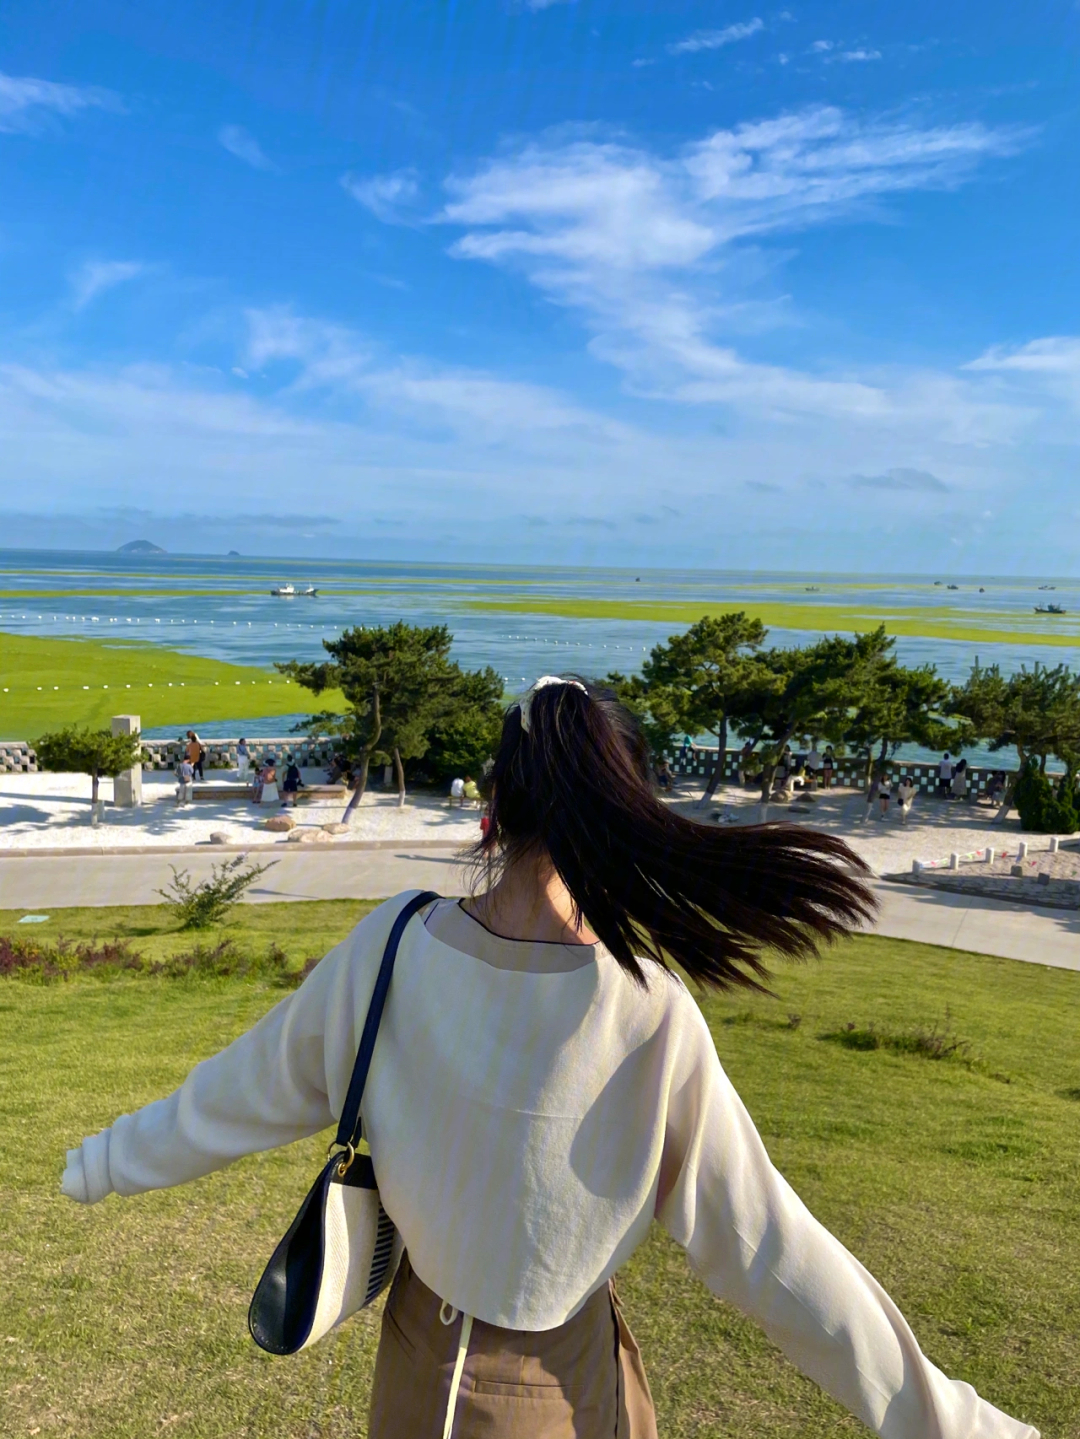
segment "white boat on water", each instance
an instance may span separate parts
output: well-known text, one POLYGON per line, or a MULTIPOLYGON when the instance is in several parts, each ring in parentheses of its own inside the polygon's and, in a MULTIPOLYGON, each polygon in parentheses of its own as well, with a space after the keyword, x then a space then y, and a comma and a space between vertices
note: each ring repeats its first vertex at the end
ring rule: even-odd
POLYGON ((275 597, 317 597, 318 592, 317 588, 310 586, 299 590, 290 583, 271 589, 270 594, 275 597))

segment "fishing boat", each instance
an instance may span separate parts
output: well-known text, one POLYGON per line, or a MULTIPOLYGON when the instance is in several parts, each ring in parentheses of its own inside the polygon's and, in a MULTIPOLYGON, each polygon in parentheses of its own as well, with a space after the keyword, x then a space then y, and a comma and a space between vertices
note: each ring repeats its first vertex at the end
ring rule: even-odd
POLYGON ((273 588, 269 593, 274 597, 316 597, 318 593, 317 588, 310 586, 298 590, 293 584, 289 583, 273 588))
POLYGON ((947 589, 954 591, 959 590, 959 586, 951 583, 947 585, 947 589))
POLYGON ((811 593, 816 593, 820 592, 820 587, 812 586, 804 587, 804 592, 811 593))
POLYGON ((1056 590, 1056 586, 1054 585, 1043 584, 1037 588, 1041 591, 1051 591, 1056 590))
POLYGON ((1045 606, 1035 606, 1035 613, 1039 614, 1060 615, 1068 613, 1062 606, 1052 603, 1045 606))

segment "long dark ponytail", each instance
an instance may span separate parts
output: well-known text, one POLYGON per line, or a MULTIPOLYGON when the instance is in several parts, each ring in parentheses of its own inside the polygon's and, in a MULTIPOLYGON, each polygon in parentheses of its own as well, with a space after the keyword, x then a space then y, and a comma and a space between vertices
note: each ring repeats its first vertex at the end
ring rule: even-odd
POLYGON ((491 777, 490 822, 474 853, 491 879, 504 866, 524 857, 547 856, 581 914, 619 964, 639 983, 646 983, 640 957, 664 966, 673 959, 695 980, 719 988, 742 986, 762 990, 769 973, 761 951, 805 958, 872 915, 877 901, 859 875, 870 871, 842 840, 810 828, 785 823, 716 829, 687 820, 659 800, 653 792, 647 746, 636 720, 609 691, 576 678, 534 689, 527 698, 525 722, 519 704, 507 711, 491 777))

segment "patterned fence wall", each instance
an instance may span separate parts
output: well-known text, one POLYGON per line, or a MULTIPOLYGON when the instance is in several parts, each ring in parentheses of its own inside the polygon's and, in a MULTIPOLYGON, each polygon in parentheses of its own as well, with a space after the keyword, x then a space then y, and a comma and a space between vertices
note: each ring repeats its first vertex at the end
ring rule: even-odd
MULTIPOLYGON (((669 762, 674 773, 707 782, 716 768, 718 751, 712 748, 689 747, 668 755, 669 762)), ((892 761, 887 771, 895 784, 904 775, 910 776, 919 791, 932 791, 937 789, 939 781, 938 763, 911 761, 892 761)), ((833 787, 861 789, 865 786, 865 759, 848 756, 837 757, 833 773, 833 787)), ((1003 766, 976 767, 968 765, 968 794, 975 795, 985 792, 992 775, 1003 766)), ((727 750, 724 757, 723 781, 738 783, 739 750, 727 750)), ((1015 771, 1005 768, 1006 779, 1015 771)))
MULTIPOLYGON (((331 737, 293 736, 249 739, 248 746, 253 766, 272 754, 278 761, 291 753, 303 768, 330 764, 337 742, 331 737)), ((707 781, 716 767, 718 750, 712 748, 692 747, 669 754, 668 759, 675 774, 707 781)), ((144 740, 144 771, 172 770, 182 753, 183 745, 179 740, 144 740)), ((36 772, 37 764, 31 747, 26 742, 0 742, 0 773, 36 772)), ((889 772, 895 782, 904 774, 910 775, 920 791, 935 790, 939 782, 937 763, 898 761, 890 763, 889 772)), ((204 763, 207 769, 233 769, 237 767, 236 739, 203 740, 207 753, 204 763)), ((861 789, 864 785, 865 761, 852 757, 838 757, 833 776, 833 786, 861 789)), ((999 766, 968 768, 969 794, 983 793, 992 775, 999 766)), ((724 759, 724 779, 736 783, 739 750, 727 750, 724 759)))
MULTIPOLYGON (((264 758, 272 755, 279 761, 291 754, 301 767, 316 767, 330 764, 337 742, 331 737, 314 738, 294 736, 249 739, 248 747, 252 765, 260 764, 264 758)), ((179 740, 144 740, 144 771, 173 770, 184 749, 184 743, 179 740)), ((36 758, 32 749, 26 742, 0 742, 0 773, 37 773, 36 758)), ((206 753, 204 764, 206 769, 236 769, 238 739, 202 740, 206 753)))

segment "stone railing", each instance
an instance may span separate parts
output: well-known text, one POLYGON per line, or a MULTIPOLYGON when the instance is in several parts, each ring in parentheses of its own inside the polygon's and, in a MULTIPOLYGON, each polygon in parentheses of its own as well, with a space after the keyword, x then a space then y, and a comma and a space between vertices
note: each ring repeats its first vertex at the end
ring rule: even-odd
MULTIPOLYGON (((259 764, 266 756, 273 755, 279 762, 291 754, 301 767, 317 767, 330 764, 337 742, 331 737, 293 736, 249 739, 248 748, 252 766, 259 764)), ((183 741, 146 739, 142 741, 145 754, 142 771, 173 770, 185 747, 183 741)), ((0 742, 0 773, 37 773, 36 756, 27 742, 0 742)), ((237 769, 237 739, 202 739, 206 752, 204 763, 206 769, 237 769)))
MULTIPOLYGON (((700 780, 704 787, 716 768, 718 751, 713 748, 696 746, 672 752, 667 757, 674 774, 700 780)), ((896 761, 888 762, 888 773, 895 784, 904 775, 910 776, 919 791, 934 791, 938 788, 939 774, 938 762, 896 761)), ((864 757, 837 756, 833 772, 833 787, 861 789, 865 786, 866 762, 864 757)), ((1000 769, 1004 769, 1007 783, 1015 771, 1000 765, 986 766, 968 766, 968 794, 973 796, 984 793, 993 774, 1000 769)), ((723 781, 738 783, 739 750, 727 750, 724 757, 723 781)))

